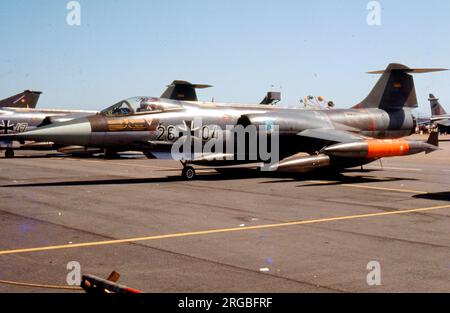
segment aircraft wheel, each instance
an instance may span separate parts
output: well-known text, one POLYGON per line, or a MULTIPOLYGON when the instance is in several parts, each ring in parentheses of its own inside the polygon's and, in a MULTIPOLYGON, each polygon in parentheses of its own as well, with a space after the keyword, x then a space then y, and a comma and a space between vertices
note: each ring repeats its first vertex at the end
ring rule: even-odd
POLYGON ((104 158, 107 160, 119 159, 120 157, 118 153, 114 151, 109 150, 105 150, 104 154, 104 158))
POLYGON ((195 170, 192 166, 188 166, 184 168, 183 167, 182 176, 185 180, 194 180, 196 176, 196 174, 195 170))
POLYGON ((14 158, 15 154, 13 149, 9 148, 7 150, 6 148, 5 154, 5 158, 14 158))

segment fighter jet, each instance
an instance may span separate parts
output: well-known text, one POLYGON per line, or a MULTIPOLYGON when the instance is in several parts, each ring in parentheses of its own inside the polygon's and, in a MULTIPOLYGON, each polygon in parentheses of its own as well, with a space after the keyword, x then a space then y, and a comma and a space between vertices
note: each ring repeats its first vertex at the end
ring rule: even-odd
POLYGON ((449 133, 450 131, 450 114, 448 114, 439 102, 439 99, 437 98, 432 94, 429 95, 429 100, 430 102, 432 115, 431 119, 431 123, 435 125, 440 133, 449 133))
POLYGON ((330 168, 338 170, 364 165, 385 157, 403 156, 424 152, 429 153, 438 149, 437 135, 433 132, 428 142, 400 139, 413 133, 416 126, 416 120, 412 113, 418 104, 412 74, 441 71, 445 69, 412 69, 400 64, 391 64, 384 70, 370 73, 382 75, 370 94, 359 104, 349 109, 319 110, 298 110, 257 104, 253 105, 209 102, 171 100, 151 97, 134 97, 119 102, 95 115, 45 127, 15 135, 22 140, 51 141, 61 145, 76 145, 90 147, 100 147, 112 150, 139 150, 151 158, 160 158, 164 155, 181 161, 183 166, 182 177, 189 180, 196 177, 194 165, 199 165, 215 167, 239 164, 259 163, 262 169, 295 172, 305 172, 321 168, 330 168), (261 153, 260 147, 269 142, 270 153, 261 153), (242 136, 245 149, 239 150, 242 136), (249 129, 256 129, 256 136, 251 135, 249 129), (256 137, 258 142, 255 146, 251 141, 256 137))

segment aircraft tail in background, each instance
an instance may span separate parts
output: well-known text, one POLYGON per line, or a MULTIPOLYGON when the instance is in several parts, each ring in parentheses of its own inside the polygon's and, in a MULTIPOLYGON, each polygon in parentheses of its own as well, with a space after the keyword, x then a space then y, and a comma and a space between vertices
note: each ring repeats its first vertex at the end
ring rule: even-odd
POLYGON ((27 90, 17 95, 16 95, 3 100, 0 100, 0 108, 8 107, 15 108, 36 108, 39 98, 42 93, 43 92, 27 90))
POLYGON ((165 99, 185 101, 198 101, 197 92, 196 94, 196 89, 203 89, 213 87, 209 85, 199 84, 191 84, 190 82, 178 80, 172 82, 161 96, 161 98, 165 99))
POLYGON ((447 113, 440 103, 439 104, 439 99, 434 96, 435 95, 431 94, 430 93, 429 98, 431 108, 431 112, 432 116, 437 116, 446 115, 447 113))

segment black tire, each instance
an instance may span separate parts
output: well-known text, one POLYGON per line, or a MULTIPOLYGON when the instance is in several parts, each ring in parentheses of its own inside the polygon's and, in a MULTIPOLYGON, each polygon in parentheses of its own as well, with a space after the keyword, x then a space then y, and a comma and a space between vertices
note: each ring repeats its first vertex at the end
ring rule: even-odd
POLYGON ((183 179, 188 180, 194 180, 196 176, 196 174, 195 169, 191 166, 186 166, 188 167, 184 167, 182 171, 182 175, 183 179))
POLYGON ((9 148, 7 150, 6 148, 5 154, 5 158, 10 158, 8 159, 14 158, 15 154, 13 149, 9 148))
POLYGON ((120 155, 117 152, 109 150, 105 150, 104 155, 104 159, 109 160, 120 159, 120 155))

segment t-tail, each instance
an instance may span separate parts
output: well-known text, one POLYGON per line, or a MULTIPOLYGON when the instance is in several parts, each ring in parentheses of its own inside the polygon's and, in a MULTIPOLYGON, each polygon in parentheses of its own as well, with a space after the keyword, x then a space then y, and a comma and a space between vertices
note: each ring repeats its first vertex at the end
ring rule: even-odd
POLYGON ((431 113, 433 117, 436 116, 447 115, 447 113, 440 103, 439 104, 439 99, 437 98, 432 94, 431 95, 430 93, 429 98, 431 109, 431 113))
POLYGON ((447 69, 425 69, 413 69, 401 64, 391 63, 385 70, 369 72, 369 74, 380 74, 382 75, 368 96, 360 103, 353 108, 362 109, 376 108, 388 111, 400 110, 404 108, 417 108, 418 104, 413 76, 410 74, 423 73, 428 73, 441 71, 445 71, 447 69))
POLYGON ((197 92, 196 94, 196 89, 200 89, 209 88, 213 86, 201 84, 191 84, 190 82, 178 80, 172 82, 161 96, 161 98, 166 99, 185 101, 198 101, 197 92))
POLYGON ((27 90, 24 92, 0 101, 0 108, 8 107, 15 108, 36 108, 39 98, 42 93, 42 92, 27 90))

